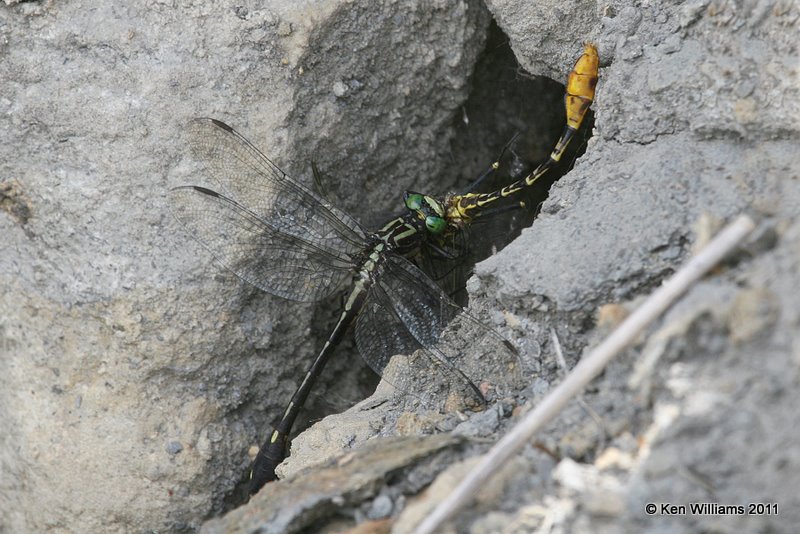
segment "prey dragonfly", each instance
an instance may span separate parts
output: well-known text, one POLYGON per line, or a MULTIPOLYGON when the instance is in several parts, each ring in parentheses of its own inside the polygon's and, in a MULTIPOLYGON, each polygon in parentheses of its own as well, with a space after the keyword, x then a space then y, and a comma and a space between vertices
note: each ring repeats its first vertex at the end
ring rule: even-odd
MULTIPOLYGON (((521 227, 514 214, 511 220, 494 216, 503 212, 518 213, 528 206, 528 201, 537 199, 535 186, 559 164, 582 125, 593 100, 598 79, 599 57, 595 46, 588 42, 568 77, 565 98, 566 124, 549 157, 520 179, 500 189, 486 193, 476 192, 487 178, 499 170, 504 152, 515 144, 517 136, 507 143, 500 156, 464 193, 450 194, 440 201, 445 207, 447 227, 443 232, 432 236, 423 246, 423 251, 414 260, 452 296, 465 292, 464 285, 471 272, 471 266, 490 255, 497 245, 501 247, 510 241, 521 227), (480 222, 479 240, 470 235, 480 222)), ((531 204, 532 210, 528 209, 523 217, 530 224, 538 206, 531 204)))
POLYGON ((269 293, 294 301, 311 302, 326 298, 350 280, 350 287, 339 320, 293 395, 279 423, 258 452, 251 471, 250 492, 255 494, 265 483, 275 479, 275 468, 285 458, 292 426, 313 385, 348 328, 355 322, 355 339, 362 357, 380 375, 395 355, 417 353, 416 362, 467 397, 483 402, 481 390, 475 385, 483 376, 469 377, 458 365, 458 359, 481 338, 485 346, 483 354, 505 373, 518 373, 516 349, 496 332, 464 311, 445 292, 410 260, 427 244, 435 246, 465 228, 493 199, 510 197, 525 184, 514 190, 506 188, 495 196, 469 194, 442 199, 410 191, 404 194, 405 211, 371 232, 341 209, 289 177, 233 128, 216 119, 202 118, 190 122, 188 137, 195 157, 206 164, 207 175, 215 189, 194 184, 171 189, 170 203, 173 214, 219 263, 245 281, 269 293), (447 335, 448 325, 461 322, 470 328, 471 336, 447 335))
MULTIPOLYGON (((581 125, 593 101, 598 77, 599 59, 596 47, 588 42, 568 77, 565 98, 566 124, 549 157, 523 178, 498 190, 488 193, 467 192, 463 194, 449 195, 443 202, 446 212, 447 230, 436 236, 441 244, 448 237, 456 236, 480 217, 492 212, 491 208, 496 202, 506 199, 513 200, 521 195, 527 188, 531 188, 546 174, 558 164, 581 125)), ((499 167, 498 160, 469 189, 475 189, 485 176, 499 167)))

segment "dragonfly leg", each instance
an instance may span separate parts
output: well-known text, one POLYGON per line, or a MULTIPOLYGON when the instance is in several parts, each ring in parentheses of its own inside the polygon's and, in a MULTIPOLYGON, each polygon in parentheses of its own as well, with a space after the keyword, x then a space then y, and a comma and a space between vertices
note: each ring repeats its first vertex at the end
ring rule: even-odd
POLYGON ((316 163, 314 160, 311 160, 311 164, 313 179, 314 184, 316 191, 321 197, 329 202, 331 200, 324 182, 323 176, 316 163))
POLYGON ((486 210, 480 213, 481 217, 492 216, 507 212, 525 208, 527 204, 523 201, 519 201, 508 205, 500 207, 492 208, 486 210))
POLYGON ((493 163, 469 186, 460 194, 464 194, 476 191, 485 180, 496 172, 505 153, 516 141, 519 137, 521 133, 517 132, 512 137, 503 147, 499 155, 493 163))
POLYGON ((427 245, 432 252, 435 253, 436 257, 440 259, 455 260, 459 259, 461 255, 456 255, 449 252, 438 246, 432 242, 429 242, 427 245))

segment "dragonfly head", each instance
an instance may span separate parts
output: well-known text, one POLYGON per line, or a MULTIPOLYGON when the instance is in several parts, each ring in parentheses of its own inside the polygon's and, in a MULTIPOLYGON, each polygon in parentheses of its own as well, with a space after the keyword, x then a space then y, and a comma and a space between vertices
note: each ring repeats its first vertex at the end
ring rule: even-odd
POLYGON ((446 229, 447 225, 443 204, 434 198, 423 194, 407 191, 404 196, 405 205, 411 212, 415 214, 420 221, 424 222, 425 226, 429 233, 436 235, 440 234, 446 229))

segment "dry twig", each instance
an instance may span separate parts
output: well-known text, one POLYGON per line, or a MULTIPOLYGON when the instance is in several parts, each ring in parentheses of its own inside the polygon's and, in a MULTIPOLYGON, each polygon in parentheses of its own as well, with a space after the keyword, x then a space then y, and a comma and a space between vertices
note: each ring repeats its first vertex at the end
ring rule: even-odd
POLYGON ((742 215, 724 229, 683 267, 647 298, 640 307, 632 313, 599 345, 580 361, 564 381, 550 392, 535 409, 530 412, 483 457, 448 497, 443 500, 416 528, 416 534, 429 534, 435 532, 438 527, 456 511, 468 503, 477 490, 511 457, 523 448, 535 433, 556 416, 572 398, 579 394, 586 385, 601 372, 616 355, 634 342, 646 327, 668 309, 682 294, 737 246, 754 228, 755 224, 749 217, 742 215))

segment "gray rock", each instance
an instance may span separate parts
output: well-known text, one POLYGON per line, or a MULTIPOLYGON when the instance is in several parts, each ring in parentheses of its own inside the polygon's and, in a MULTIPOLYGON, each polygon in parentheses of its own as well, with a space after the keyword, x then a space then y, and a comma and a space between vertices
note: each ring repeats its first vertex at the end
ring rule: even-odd
MULTIPOLYGON (((232 124, 261 147, 287 172, 309 185, 312 156, 326 178, 331 196, 365 222, 397 206, 404 188, 428 189, 425 181, 444 168, 451 121, 468 93, 467 78, 482 46, 489 15, 475 2, 433 5, 412 0, 389 6, 329 0, 309 5, 286 1, 260 6, 226 4, 175 6, 149 1, 108 3, 90 8, 80 4, 22 3, 0 6, 0 131, 4 132, 0 146, 0 235, 0 461, 4 466, 0 484, 0 530, 140 531, 196 528, 204 517, 221 512, 248 470, 248 449, 266 438, 326 333, 339 302, 329 302, 315 318, 312 305, 299 305, 261 294, 218 267, 169 215, 165 198, 170 186, 197 182, 182 133, 189 118, 208 115, 232 124), (176 456, 164 447, 166 440, 180 441, 184 449, 176 456)), ((331 365, 332 382, 320 384, 319 397, 349 404, 359 393, 352 383, 363 368, 348 361, 352 352, 331 365)))
MULTIPOLYGON (((377 510, 386 509, 384 496, 377 494, 386 479, 402 474, 410 466, 435 462, 435 458, 444 454, 459 441, 451 436, 441 434, 424 438, 416 437, 405 437, 374 440, 360 448, 356 454, 347 454, 326 466, 307 471, 301 476, 268 484, 245 505, 220 518, 205 522, 202 530, 205 534, 258 531, 268 533, 295 532, 310 529, 317 530, 322 525, 333 523, 342 509, 352 508, 365 501, 378 502, 377 510)), ((390 511, 392 501, 387 498, 390 511)))
POLYGON ((455 435, 469 437, 485 437, 491 435, 497 430, 500 420, 500 416, 498 412, 499 406, 496 406, 478 413, 473 416, 468 420, 458 425, 452 432, 455 435))
MULTIPOLYGON (((218 117, 242 131, 292 175, 310 185, 310 159, 322 170, 330 198, 369 225, 396 208, 403 188, 443 193, 467 164, 447 158, 470 86, 470 74, 483 45, 488 15, 479 2, 364 4, 330 0, 306 4, 176 7, 156 2, 113 3, 87 9, 79 4, 6 1, 0 9, 0 132, 0 235, 0 531, 192 530, 231 504, 249 463, 247 451, 263 440, 326 334, 339 302, 299 305, 260 294, 217 267, 168 215, 164 196, 170 186, 195 182, 181 130, 196 115, 218 117)), ((538 462, 529 454, 451 525, 458 530, 512 524, 527 532, 544 525, 565 531, 786 530, 800 521, 796 482, 800 302, 800 240, 797 142, 800 126, 795 5, 694 3, 636 5, 615 1, 602 5, 492 0, 486 3, 526 71, 563 81, 584 39, 598 43, 603 67, 597 96, 594 135, 572 171, 554 186, 536 222, 509 246, 479 266, 470 287, 473 311, 526 347, 540 347, 526 377, 538 386, 514 391, 538 397, 563 377, 548 336, 555 326, 569 366, 606 331, 594 323, 598 307, 625 304, 650 291, 690 256, 703 217, 725 220, 745 211, 763 220, 759 235, 716 271, 655 327, 653 337, 624 355, 532 443, 538 462), (647 518, 646 502, 685 504, 710 498, 722 504, 778 502, 780 516, 647 518), (604 494, 588 484, 559 488, 542 466, 566 455, 614 495, 604 494), (602 463, 613 443, 629 443, 625 462, 602 463), (627 385, 634 367, 642 379, 634 390, 627 385), (654 354, 651 367, 637 365, 643 353, 654 354)), ((452 448, 411 437, 382 456, 374 436, 402 432, 438 432, 439 414, 412 400, 374 405, 374 414, 349 412, 295 441, 287 478, 249 504, 207 524, 208 531, 323 527, 345 512, 376 503, 383 488, 414 479, 393 502, 393 514, 407 501, 424 511, 432 504, 415 494, 449 464, 483 448, 452 448), (451 449, 417 470, 407 468, 444 447, 451 449)), ((359 395, 355 349, 346 342, 310 408, 310 418, 351 405, 359 395)), ((462 152, 488 165, 493 152, 475 142, 462 152)), ((501 434, 515 419, 496 421, 501 434)))
POLYGON ((176 441, 171 441, 167 443, 166 448, 167 452, 172 455, 175 455, 179 453, 184 449, 181 443, 176 441))
POLYGON ((368 518, 373 520, 387 517, 392 513, 393 503, 391 498, 386 495, 378 495, 373 502, 367 514, 368 518))

